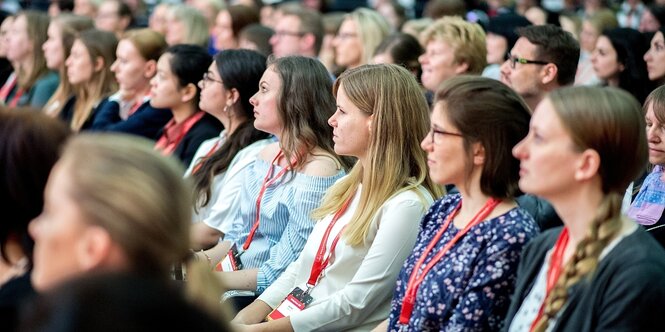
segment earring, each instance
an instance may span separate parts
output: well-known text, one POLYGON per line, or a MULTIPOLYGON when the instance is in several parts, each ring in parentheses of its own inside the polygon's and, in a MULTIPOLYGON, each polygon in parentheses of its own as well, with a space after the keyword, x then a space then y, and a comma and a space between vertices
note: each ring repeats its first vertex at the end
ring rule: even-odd
POLYGON ((227 105, 226 105, 223 110, 224 113, 228 113, 229 106, 227 105))

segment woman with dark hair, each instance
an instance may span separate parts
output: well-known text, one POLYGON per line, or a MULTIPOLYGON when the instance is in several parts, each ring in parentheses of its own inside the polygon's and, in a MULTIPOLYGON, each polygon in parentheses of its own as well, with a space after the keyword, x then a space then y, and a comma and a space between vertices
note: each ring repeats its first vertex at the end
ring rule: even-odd
POLYGON ((195 202, 192 231, 192 245, 194 249, 208 248, 218 243, 219 239, 231 230, 232 217, 238 204, 238 194, 242 186, 242 174, 255 158, 259 151, 273 140, 265 139, 270 135, 256 129, 253 124, 253 108, 249 101, 250 97, 256 92, 261 76, 266 68, 266 57, 250 50, 227 50, 219 52, 198 85, 201 89, 200 108, 220 121, 225 128, 218 137, 207 140, 201 144, 185 174, 193 179, 195 186, 194 196, 195 202))
POLYGON ((617 28, 604 31, 597 41, 596 46, 591 58, 592 64, 597 77, 604 81, 607 86, 617 87, 625 90, 629 92, 642 104, 648 94, 652 90, 653 86, 649 80, 647 69, 643 57, 647 49, 647 43, 642 34, 636 30, 629 28, 617 28))
POLYGON ((647 160, 648 143, 644 132, 645 122, 641 107, 629 93, 616 88, 573 87, 554 90, 538 105, 531 120, 529 133, 513 150, 513 155, 520 160, 520 189, 548 200, 562 218, 564 226, 545 231, 525 248, 519 265, 516 289, 506 321, 508 331, 660 331, 665 324, 665 317, 662 313, 665 303, 665 252, 652 237, 621 213, 622 196, 629 183, 641 173, 647 160))
POLYGON ((150 105, 155 108, 170 109, 173 117, 157 135, 156 149, 161 151, 163 155, 174 155, 185 165, 189 165, 201 143, 206 140, 218 135, 223 128, 220 122, 210 115, 199 109, 200 88, 197 84, 206 72, 211 62, 211 58, 208 54, 206 49, 200 46, 184 44, 169 47, 159 59, 157 63, 157 72, 150 82, 151 86, 150 95, 150 105))
POLYGON ((397 64, 409 70, 419 81, 422 71, 418 58, 424 53, 424 50, 416 38, 408 34, 399 32, 388 36, 378 45, 375 51, 371 62, 375 64, 379 64, 383 63, 388 64, 397 64))
POLYGON ((658 85, 662 85, 665 81, 665 27, 661 27, 653 36, 650 42, 650 47, 646 53, 645 53, 643 58, 647 66, 648 76, 651 81, 658 85))
POLYGON ((245 27, 255 23, 259 23, 260 17, 259 12, 256 8, 243 5, 233 5, 220 11, 217 15, 213 29, 213 33, 215 41, 214 47, 218 50, 234 49, 239 47, 239 38, 241 30, 245 27))
POLYGON ((43 192, 51 169, 58 159, 60 149, 71 132, 62 122, 30 109, 24 110, 0 110, 0 173, 0 208, 3 212, 3 217, 0 223, 0 320, 4 329, 13 330, 19 304, 34 293, 30 280, 30 273, 32 269, 34 243, 28 232, 28 224, 42 212, 43 204, 43 192))
POLYGON ((445 196, 434 203, 421 222, 421 229, 412 253, 406 261, 399 275, 387 325, 389 331, 419 331, 426 330, 449 331, 496 331, 501 328, 514 288, 518 263, 522 249, 539 231, 531 215, 516 205, 515 198, 518 194, 519 164, 517 160, 508 157, 512 148, 528 131, 530 111, 523 99, 501 82, 488 78, 468 76, 458 76, 445 80, 437 92, 431 116, 431 128, 420 144, 428 156, 429 173, 436 184, 454 184, 460 193, 445 196))
POLYGON ((332 83, 324 66, 315 59, 297 56, 271 60, 259 83, 259 90, 250 100, 254 113, 254 126, 258 129, 275 135, 279 141, 265 147, 245 172, 238 206, 232 222, 233 230, 226 234, 224 241, 202 255, 213 264, 222 261, 219 267, 223 272, 219 275, 230 289, 247 291, 253 295, 259 295, 298 257, 315 224, 310 214, 313 209, 318 207, 325 191, 344 175, 346 169, 350 164, 336 155, 333 148, 332 129, 326 121, 335 111, 335 102, 332 92, 332 83))

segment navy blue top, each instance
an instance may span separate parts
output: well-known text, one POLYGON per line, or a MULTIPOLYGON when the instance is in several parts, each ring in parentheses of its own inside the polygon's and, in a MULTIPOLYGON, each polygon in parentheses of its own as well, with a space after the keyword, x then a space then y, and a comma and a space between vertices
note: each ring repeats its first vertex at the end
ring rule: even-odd
MULTIPOLYGON (((520 208, 515 208, 500 216, 486 220, 471 228, 427 274, 417 290, 415 304, 408 326, 408 331, 495 331, 501 328, 510 303, 510 296, 514 289, 516 271, 522 249, 526 243, 537 235, 538 228, 530 215, 520 208)), ((389 331, 400 331, 399 317, 408 280, 418 259, 445 222, 446 217, 453 211, 462 198, 459 194, 445 196, 434 203, 423 219, 415 248, 401 270, 393 297, 389 322, 389 331)), ((451 221, 448 228, 425 260, 421 268, 425 267, 431 260, 459 231, 451 221)))
POLYGON ((115 100, 109 100, 108 98, 100 103, 97 113, 92 124, 91 130, 119 132, 137 135, 154 140, 158 137, 157 135, 173 116, 169 109, 162 109, 151 107, 149 100, 140 105, 138 109, 124 121, 120 116, 120 104, 115 100))

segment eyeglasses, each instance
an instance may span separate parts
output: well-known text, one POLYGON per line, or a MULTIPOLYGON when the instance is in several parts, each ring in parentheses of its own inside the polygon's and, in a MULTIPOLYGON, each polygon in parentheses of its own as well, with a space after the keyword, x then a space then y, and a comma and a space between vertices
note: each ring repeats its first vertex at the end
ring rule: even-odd
POLYGON ((275 31, 274 36, 277 37, 291 36, 296 37, 302 37, 306 34, 304 32, 300 32, 282 31, 275 31))
POLYGON ((224 83, 220 80, 218 80, 214 79, 210 73, 211 72, 205 72, 201 81, 204 85, 205 84, 209 82, 213 82, 221 84, 223 84, 224 83))
POLYGON ((449 131, 439 130, 434 128, 430 128, 428 135, 430 135, 432 139, 432 144, 439 145, 440 143, 440 139, 437 140, 437 134, 440 135, 446 135, 459 137, 463 137, 463 135, 458 133, 448 132, 449 131))
POLYGON ((545 61, 529 60, 523 58, 515 57, 510 54, 508 54, 508 59, 505 61, 510 61, 510 65, 511 69, 515 69, 516 65, 516 63, 525 64, 530 64, 545 65, 549 63, 545 61))

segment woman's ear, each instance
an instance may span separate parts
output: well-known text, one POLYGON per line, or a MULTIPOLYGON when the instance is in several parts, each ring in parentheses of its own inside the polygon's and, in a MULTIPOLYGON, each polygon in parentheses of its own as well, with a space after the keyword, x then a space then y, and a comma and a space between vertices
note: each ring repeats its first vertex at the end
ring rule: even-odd
POLYGON ((98 268, 103 262, 107 260, 110 253, 113 242, 107 231, 101 227, 95 226, 88 226, 79 239, 79 244, 77 248, 76 254, 79 265, 84 271, 89 271, 98 268))
POLYGON ((473 164, 479 166, 484 164, 485 162, 485 154, 486 156, 485 150, 483 145, 479 143, 476 143, 472 144, 473 159, 473 164))
POLYGON ((591 149, 587 149, 581 153, 579 159, 576 163, 576 167, 574 175, 575 180, 582 181, 588 180, 592 178, 599 173, 601 159, 597 151, 591 149))
POLYGON ((105 65, 105 61, 103 57, 99 56, 95 58, 94 65, 94 70, 95 72, 99 72, 102 71, 105 65))
POLYGON ((181 102, 185 103, 189 102, 194 99, 198 92, 198 90, 194 83, 190 83, 181 89, 181 102))
POLYGON ((154 60, 148 60, 144 66, 144 73, 143 73, 145 78, 150 79, 155 76, 156 72, 156 61, 154 60))
POLYGON ((225 104, 230 107, 234 105, 240 100, 240 96, 238 90, 235 88, 231 88, 233 89, 227 90, 227 96, 226 94, 227 99, 227 103, 225 104))

